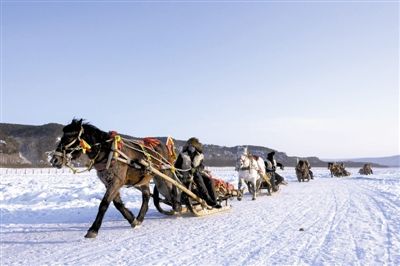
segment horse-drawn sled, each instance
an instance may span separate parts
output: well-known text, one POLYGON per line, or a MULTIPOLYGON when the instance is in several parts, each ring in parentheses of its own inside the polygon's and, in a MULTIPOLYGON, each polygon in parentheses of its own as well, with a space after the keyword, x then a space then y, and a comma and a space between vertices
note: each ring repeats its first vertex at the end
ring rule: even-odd
MULTIPOLYGON (((267 189, 267 195, 271 195, 273 188, 271 181, 271 177, 273 177, 274 172, 267 172, 265 162, 261 157, 253 155, 248 152, 247 148, 244 148, 238 159, 236 166, 236 170, 238 171, 238 188, 242 194, 244 190, 243 181, 246 185, 250 194, 252 195, 252 200, 256 200, 256 196, 261 193, 262 190, 267 189)), ((268 166, 272 169, 272 164, 268 166)), ((240 200, 242 195, 237 198, 240 200)))
POLYGON ((100 204, 96 218, 85 237, 90 238, 96 237, 104 216, 111 201, 133 228, 141 224, 148 209, 148 203, 151 196, 158 211, 168 215, 176 214, 183 209, 192 213, 196 216, 202 216, 225 211, 230 208, 227 203, 227 198, 240 196, 240 192, 228 186, 222 189, 225 193, 219 193, 217 199, 226 203, 224 207, 214 208, 210 206, 196 192, 196 183, 190 178, 184 182, 180 179, 180 173, 188 172, 192 169, 179 169, 174 166, 175 155, 174 148, 170 141, 165 144, 157 139, 151 138, 136 140, 124 138, 114 132, 107 133, 88 123, 82 123, 82 120, 74 120, 63 128, 63 135, 51 159, 51 164, 55 167, 60 168, 66 166, 72 169, 74 173, 78 171, 72 165, 72 161, 76 160, 84 153, 90 161, 86 170, 96 169, 97 175, 106 188, 106 192, 100 204), (125 206, 121 199, 119 191, 122 186, 132 186, 142 191, 142 205, 137 217, 129 210, 125 206), (151 194, 150 185, 152 179, 155 183, 153 194, 151 194), (183 207, 178 210, 177 206, 183 207))
POLYGON ((215 190, 217 196, 217 200, 220 204, 221 208, 212 208, 201 202, 205 201, 199 197, 198 186, 193 179, 191 179, 183 183, 175 180, 171 180, 169 176, 163 176, 163 173, 158 173, 156 169, 153 169, 157 175, 163 178, 168 182, 170 182, 180 189, 185 194, 181 195, 182 210, 178 212, 173 209, 173 203, 171 197, 168 196, 168 193, 160 193, 159 188, 161 186, 154 186, 153 194, 152 194, 154 205, 159 212, 168 215, 172 215, 188 213, 188 212, 196 216, 203 216, 229 210, 228 200, 237 197, 239 200, 241 197, 241 192, 233 187, 234 186, 220 179, 214 177, 208 172, 202 173, 212 180, 215 190))

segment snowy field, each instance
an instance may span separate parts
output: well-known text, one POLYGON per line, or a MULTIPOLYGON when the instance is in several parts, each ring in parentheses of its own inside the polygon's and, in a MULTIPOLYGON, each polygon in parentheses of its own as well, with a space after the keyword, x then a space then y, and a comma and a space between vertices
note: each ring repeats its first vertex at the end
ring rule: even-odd
MULTIPOLYGON (((400 265, 400 168, 376 169, 373 176, 360 176, 355 168, 348 169, 353 175, 345 178, 331 178, 326 168, 314 168, 315 179, 308 183, 297 183, 293 167, 278 172, 287 178, 289 185, 281 187, 280 192, 272 196, 260 195, 255 202, 248 193, 241 202, 235 200, 229 201, 233 208, 228 212, 200 218, 188 216, 168 217, 157 212, 152 203, 141 228, 132 229, 112 204, 106 215, 97 239, 85 239, 84 235, 94 219, 104 188, 93 172, 75 175, 69 173, 67 169, 0 169, 1 251, 1 265, 400 265)), ((122 197, 127 206, 137 215, 140 204, 140 195, 134 188, 123 188, 122 197)), ((215 175, 237 185, 236 174, 233 168, 210 168, 215 175)))

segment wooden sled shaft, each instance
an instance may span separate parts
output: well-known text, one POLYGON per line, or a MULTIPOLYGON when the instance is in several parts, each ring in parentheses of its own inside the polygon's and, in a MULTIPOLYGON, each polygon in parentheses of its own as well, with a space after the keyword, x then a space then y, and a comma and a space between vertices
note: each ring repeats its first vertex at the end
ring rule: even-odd
POLYGON ((168 182, 171 183, 187 194, 189 196, 194 199, 202 205, 202 206, 207 207, 208 207, 207 203, 202 199, 195 194, 184 186, 184 185, 170 177, 161 172, 153 167, 146 161, 142 159, 142 160, 139 161, 139 163, 146 167, 153 173, 162 178, 168 182))

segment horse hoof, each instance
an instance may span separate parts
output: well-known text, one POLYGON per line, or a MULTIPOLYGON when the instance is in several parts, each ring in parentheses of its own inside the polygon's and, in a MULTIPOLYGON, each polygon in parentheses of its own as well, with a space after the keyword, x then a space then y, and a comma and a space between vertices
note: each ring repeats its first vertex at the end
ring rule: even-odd
POLYGON ((85 238, 96 238, 96 237, 98 233, 94 231, 88 231, 86 235, 85 234, 85 238))
POLYGON ((238 201, 241 201, 243 199, 241 198, 237 198, 238 201))
POLYGON ((141 222, 135 219, 131 224, 131 227, 134 228, 139 227, 141 224, 141 222))
POLYGON ((256 200, 256 198, 252 198, 252 200, 256 200))

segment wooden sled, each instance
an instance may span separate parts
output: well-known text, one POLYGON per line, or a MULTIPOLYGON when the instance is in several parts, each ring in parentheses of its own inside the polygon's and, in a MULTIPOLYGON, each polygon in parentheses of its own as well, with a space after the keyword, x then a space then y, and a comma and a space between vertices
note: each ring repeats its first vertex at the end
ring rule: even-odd
POLYGON ((219 208, 213 208, 207 204, 204 200, 191 191, 191 187, 188 188, 180 182, 166 175, 150 165, 147 161, 141 160, 139 163, 144 166, 150 171, 158 176, 162 178, 166 181, 174 185, 186 194, 187 199, 186 201, 186 206, 183 206, 182 211, 178 213, 171 209, 171 203, 166 200, 159 192, 155 185, 152 197, 153 195, 154 204, 157 210, 162 213, 168 215, 184 214, 189 212, 198 217, 205 216, 230 210, 231 206, 226 203, 226 206, 219 208))

